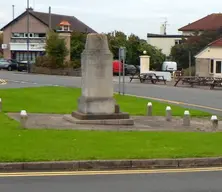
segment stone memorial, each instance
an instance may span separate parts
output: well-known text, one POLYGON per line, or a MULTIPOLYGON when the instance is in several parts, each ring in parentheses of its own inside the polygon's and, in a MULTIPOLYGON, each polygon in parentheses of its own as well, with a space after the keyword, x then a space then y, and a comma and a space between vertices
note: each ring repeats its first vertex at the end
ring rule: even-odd
MULTIPOLYGON (((133 125, 134 123, 130 117, 128 113, 123 113, 119 111, 119 107, 113 97, 113 71, 112 66, 113 56, 110 50, 109 50, 107 38, 105 34, 90 33, 92 34, 88 34, 84 50, 81 56, 82 83, 82 92, 81 96, 78 100, 78 109, 72 113, 72 117, 78 120, 82 120, 82 123, 86 123, 95 122, 99 123, 104 124, 122 124, 133 125)), ((81 123, 81 121, 77 121, 75 122, 81 123)))

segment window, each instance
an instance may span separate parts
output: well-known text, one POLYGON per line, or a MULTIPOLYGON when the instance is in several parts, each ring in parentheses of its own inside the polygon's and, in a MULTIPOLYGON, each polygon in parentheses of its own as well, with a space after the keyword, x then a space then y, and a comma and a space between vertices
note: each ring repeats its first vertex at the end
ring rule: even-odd
POLYGON ((182 44, 182 40, 175 40, 175 45, 182 44))
POLYGON ((68 31, 69 30, 69 26, 64 26, 64 31, 68 31))
POLYGON ((29 36, 30 37, 32 38, 34 36, 33 33, 30 33, 29 36))
POLYGON ((24 37, 24 33, 12 33, 12 37, 16 38, 20 38, 24 37))
POLYGON ((46 37, 46 34, 44 33, 40 33, 38 34, 40 38, 46 37))
POLYGON ((213 75, 214 67, 214 60, 212 58, 210 65, 210 73, 212 73, 213 75))
POLYGON ((221 67, 222 63, 222 61, 216 61, 216 73, 221 73, 221 69, 222 69, 221 67))

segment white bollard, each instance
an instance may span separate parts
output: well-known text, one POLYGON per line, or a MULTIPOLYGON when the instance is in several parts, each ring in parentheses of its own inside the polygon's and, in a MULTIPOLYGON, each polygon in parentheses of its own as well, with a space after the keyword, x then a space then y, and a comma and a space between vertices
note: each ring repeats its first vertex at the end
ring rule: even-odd
POLYGON ((22 128, 26 128, 27 121, 28 117, 27 112, 24 110, 23 109, 20 113, 20 123, 22 128))
POLYGON ((183 124, 183 126, 190 126, 190 113, 187 109, 185 112, 184 110, 183 124))
POLYGON ((147 105, 147 116, 152 116, 152 103, 150 101, 147 105))
POLYGON ((0 97, 0 112, 2 112, 2 99, 0 97))
POLYGON ((213 130, 217 130, 218 126, 218 119, 216 115, 213 115, 211 118, 212 126, 213 130))
POLYGON ((169 106, 167 106, 166 109, 166 121, 171 121, 172 119, 171 107, 169 106))

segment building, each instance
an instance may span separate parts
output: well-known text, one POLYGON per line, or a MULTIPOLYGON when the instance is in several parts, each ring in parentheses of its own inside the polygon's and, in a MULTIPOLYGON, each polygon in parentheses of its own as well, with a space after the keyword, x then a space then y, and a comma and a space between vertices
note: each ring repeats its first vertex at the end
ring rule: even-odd
POLYGON ((203 76, 222 77, 222 38, 219 39, 211 43, 195 56, 196 62, 196 75, 203 76))
POLYGON ((62 32, 71 31, 76 31, 80 32, 89 33, 95 32, 94 30, 76 18, 76 17, 51 13, 36 12, 31 7, 24 12, 16 18, 10 22, 1 29, 3 32, 3 54, 4 58, 10 58, 20 60, 27 60, 27 54, 29 50, 30 60, 35 60, 36 56, 43 55, 45 51, 45 47, 46 35, 50 28, 56 31, 62 32), (64 25, 62 29, 60 24, 67 21, 68 25, 64 25), (28 17, 29 19, 29 34, 27 29, 28 17))
POLYGON ((187 25, 177 30, 179 30, 184 35, 191 35, 196 32, 200 33, 204 31, 214 31, 221 30, 222 28, 222 14, 220 13, 215 13, 210 15, 209 15, 187 25))
POLYGON ((171 48, 175 45, 177 44, 181 44, 182 43, 182 39, 186 36, 178 35, 172 35, 158 34, 154 34, 148 33, 147 36, 147 43, 153 46, 154 46, 162 51, 162 53, 166 55, 167 56, 169 56, 171 52, 171 48))
POLYGON ((182 43, 182 39, 187 37, 183 35, 167 35, 166 30, 166 21, 160 28, 160 34, 156 34, 148 33, 147 36, 147 43, 161 50, 164 55, 169 56, 171 52, 171 48, 176 45, 182 43))

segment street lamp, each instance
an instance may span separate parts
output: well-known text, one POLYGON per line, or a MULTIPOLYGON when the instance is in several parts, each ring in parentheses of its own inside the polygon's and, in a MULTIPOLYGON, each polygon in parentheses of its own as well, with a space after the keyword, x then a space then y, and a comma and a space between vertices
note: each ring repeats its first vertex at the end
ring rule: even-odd
POLYGON ((30 21, 29 23, 30 18, 29 11, 29 0, 27 0, 27 70, 29 74, 30 70, 30 63, 29 48, 29 42, 30 44, 29 39, 29 27, 30 21))

